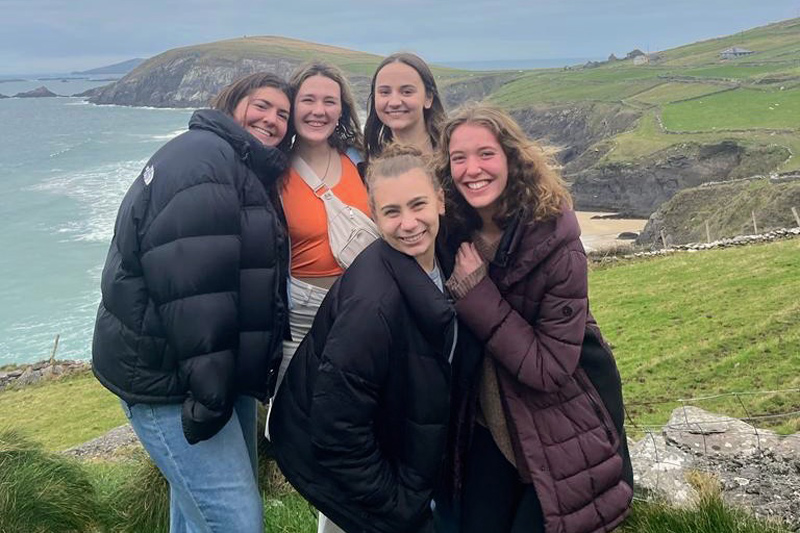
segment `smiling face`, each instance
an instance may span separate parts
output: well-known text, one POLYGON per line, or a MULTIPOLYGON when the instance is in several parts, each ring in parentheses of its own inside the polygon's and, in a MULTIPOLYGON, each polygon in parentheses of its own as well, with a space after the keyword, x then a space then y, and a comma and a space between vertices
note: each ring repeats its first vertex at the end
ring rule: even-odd
POLYGON ((436 190, 431 177, 421 168, 414 168, 397 176, 386 177, 377 175, 371 185, 371 195, 376 222, 383 238, 388 244, 397 250, 415 258, 426 271, 430 272, 434 268, 435 241, 439 228, 439 216, 444 214, 444 199, 442 190, 436 190))
POLYGON ((451 175, 456 188, 470 206, 477 210, 484 219, 491 218, 496 210, 496 203, 505 189, 508 181, 508 165, 507 156, 493 133, 484 126, 464 122, 452 132, 448 149, 451 175))
POLYGON ((421 127, 424 131, 424 111, 432 106, 432 97, 426 93, 424 83, 418 72, 410 66, 401 62, 394 62, 386 65, 377 73, 375 81, 375 110, 380 121, 391 130, 396 137, 399 132, 412 131, 421 127))
POLYGON ((341 90, 337 82, 327 77, 320 75, 312 75, 302 82, 295 98, 294 126, 299 138, 310 143, 317 143, 326 141, 334 131, 342 113, 341 90))
POLYGON ((262 143, 267 146, 277 146, 283 139, 287 131, 290 109, 289 99, 285 93, 275 87, 262 87, 254 90, 239 102, 233 112, 233 118, 262 143))

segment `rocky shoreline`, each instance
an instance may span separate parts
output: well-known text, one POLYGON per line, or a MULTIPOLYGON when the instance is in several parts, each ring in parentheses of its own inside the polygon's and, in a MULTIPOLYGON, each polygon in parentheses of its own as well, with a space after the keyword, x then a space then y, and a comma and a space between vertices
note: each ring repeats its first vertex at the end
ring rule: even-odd
POLYGON ((0 370, 0 391, 9 388, 16 388, 31 385, 42 381, 76 373, 85 372, 91 369, 91 364, 87 361, 63 360, 46 360, 31 364, 17 365, 10 369, 0 370))

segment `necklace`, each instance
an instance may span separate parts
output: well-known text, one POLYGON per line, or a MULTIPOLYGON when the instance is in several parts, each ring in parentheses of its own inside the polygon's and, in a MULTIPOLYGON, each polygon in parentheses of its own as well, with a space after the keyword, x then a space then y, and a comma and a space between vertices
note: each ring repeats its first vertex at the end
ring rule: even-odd
POLYGON ((325 171, 321 179, 324 182, 328 174, 330 166, 332 155, 331 157, 332 149, 328 149, 328 157, 326 166, 325 171))

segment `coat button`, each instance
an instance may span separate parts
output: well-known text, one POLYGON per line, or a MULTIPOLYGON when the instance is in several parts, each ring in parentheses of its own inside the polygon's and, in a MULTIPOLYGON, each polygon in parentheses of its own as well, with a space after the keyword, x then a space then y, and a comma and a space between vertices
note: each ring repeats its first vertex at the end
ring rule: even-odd
POLYGON ((562 314, 566 317, 568 317, 572 315, 573 313, 573 311, 571 307, 567 305, 568 306, 563 307, 562 310, 562 314))

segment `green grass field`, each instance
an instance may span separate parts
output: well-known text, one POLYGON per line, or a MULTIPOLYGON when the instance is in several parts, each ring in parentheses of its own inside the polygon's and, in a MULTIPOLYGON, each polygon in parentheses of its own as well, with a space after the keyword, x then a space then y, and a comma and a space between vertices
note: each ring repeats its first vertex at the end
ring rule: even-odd
POLYGON ((800 124, 800 89, 769 91, 738 89, 689 101, 669 104, 664 107, 662 117, 665 128, 670 131, 700 131, 760 129, 787 129, 796 131, 800 124))
MULTIPOLYGON (((800 285, 797 281, 800 270, 800 239, 776 243, 635 261, 612 267, 597 267, 590 274, 590 298, 594 314, 614 349, 624 384, 624 395, 634 422, 643 426, 662 425, 679 403, 675 400, 722 393, 800 388, 800 285)), ((742 403, 734 396, 698 403, 699 407, 738 417, 786 413, 800 408, 800 393, 747 396, 742 403)), ((784 432, 800 431, 799 419, 790 417, 777 419, 771 425, 784 432)))

